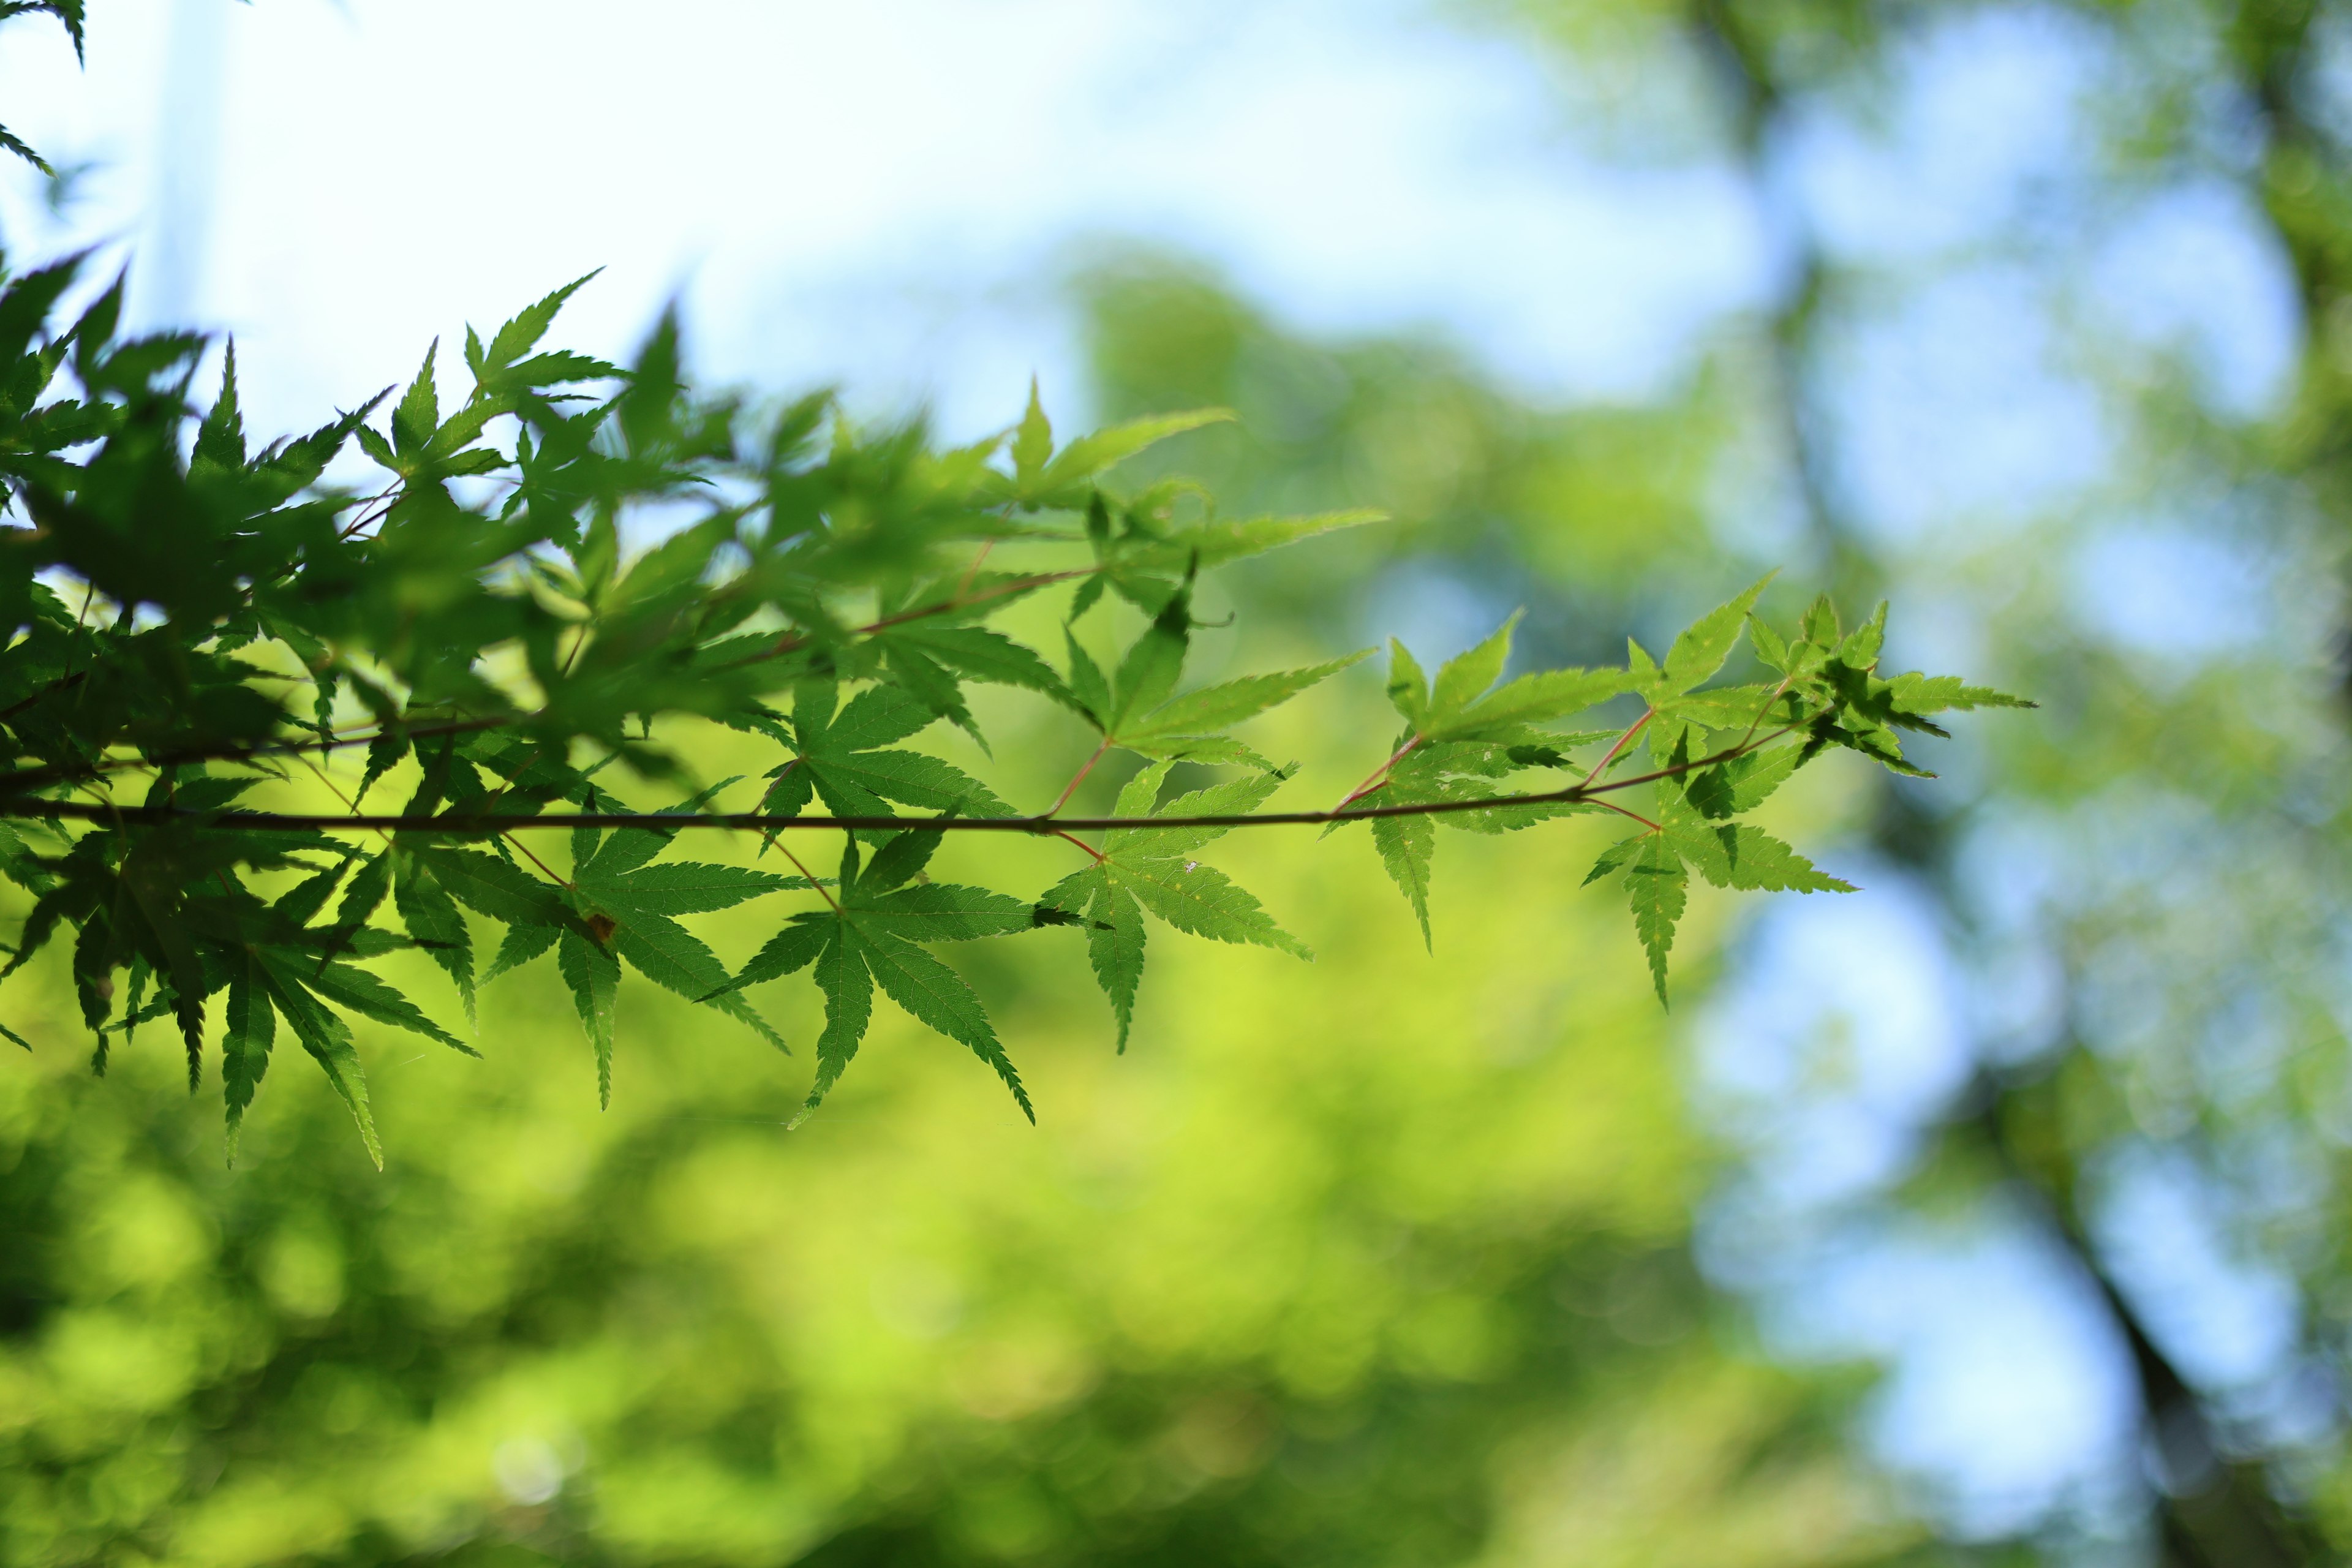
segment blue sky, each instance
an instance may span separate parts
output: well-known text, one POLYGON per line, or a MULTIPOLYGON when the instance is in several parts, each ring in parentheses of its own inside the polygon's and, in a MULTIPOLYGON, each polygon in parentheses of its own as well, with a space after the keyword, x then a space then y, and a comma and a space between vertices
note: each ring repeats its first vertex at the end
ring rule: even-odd
MULTIPOLYGON (((574 0, 221 3, 217 0, 116 0, 94 9, 88 75, 59 69, 63 42, 19 24, 0 51, 0 93, 13 127, 65 161, 95 161, 72 231, 142 240, 149 307, 236 331, 257 395, 282 400, 287 420, 411 372, 424 342, 603 266, 569 322, 582 347, 620 349, 673 292, 684 296, 708 373, 778 384, 841 377, 875 400, 934 399, 951 427, 1009 420, 1034 368, 1066 390, 1071 347, 1053 288, 1076 247, 1103 236, 1158 242, 1214 260, 1297 322, 1335 331, 1423 322, 1460 335, 1530 388, 1625 394, 1654 382, 1706 319, 1755 298, 1756 237, 1737 186, 1718 169, 1621 174, 1577 151, 1541 66, 1525 53, 1383 3, 1152 5, 1130 0, 880 0, 854 6, 715 0, 679 11, 574 0), (585 141, 593 158, 541 158, 535 149, 585 141)), ((17 182, 7 233, 39 235, 17 182)))

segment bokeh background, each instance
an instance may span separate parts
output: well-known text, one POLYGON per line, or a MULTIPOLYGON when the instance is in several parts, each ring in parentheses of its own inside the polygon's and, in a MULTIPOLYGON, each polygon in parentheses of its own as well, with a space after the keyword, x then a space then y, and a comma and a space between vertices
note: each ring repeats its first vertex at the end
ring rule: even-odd
MULTIPOLYGON (((1605 659, 1780 565, 1780 612, 1822 588, 1895 605, 1889 658, 1998 682, 2045 706, 1966 721, 1926 784, 1810 769, 1783 827, 1864 893, 1696 908, 1674 1012, 1654 1005, 1621 910, 1577 886, 1595 844, 1569 827, 1508 844, 1449 835, 1431 958, 1364 844, 1244 835, 1223 859, 1319 952, 1316 963, 1165 939, 1124 1058, 1069 947, 968 964, 1042 1104, 1033 1131, 961 1052, 887 1018, 824 1114, 787 1133, 808 1069, 639 988, 607 1113, 562 995, 526 973, 485 1001, 479 1064, 361 1032, 390 1162, 375 1173, 324 1088, 285 1071, 260 1098, 236 1172, 158 1039, 93 1080, 69 1005, 37 966, 0 1003, 38 1051, 0 1062, 0 1563, 1383 1564, 2323 1563, 2352 1552, 2346 1372, 2352 943, 2344 548, 2352 494, 2352 7, 2336 0, 747 0, 657 7, 567 0, 93 0, 86 71, 45 21, 0 32, 0 106, 61 174, 0 172, 0 236, 16 263, 94 243, 131 257, 137 314, 235 333, 251 425, 298 429, 410 374, 423 345, 603 266, 566 318, 574 346, 620 354, 677 299, 701 376, 782 392, 829 382, 877 415, 923 405, 956 437, 1009 424, 1034 372, 1061 424, 1223 403, 1243 419, 1171 450, 1240 508, 1387 507, 1397 521, 1234 574, 1235 661, 1337 652, 1397 631, 1426 663, 1524 605, 1528 662, 1605 659)), ((1315 777, 1362 772, 1363 671, 1267 730, 1315 777)), ((1059 780, 1073 736, 1008 708, 998 750, 1033 793, 1059 780)), ((761 939, 757 912, 706 922, 730 958, 761 939)))

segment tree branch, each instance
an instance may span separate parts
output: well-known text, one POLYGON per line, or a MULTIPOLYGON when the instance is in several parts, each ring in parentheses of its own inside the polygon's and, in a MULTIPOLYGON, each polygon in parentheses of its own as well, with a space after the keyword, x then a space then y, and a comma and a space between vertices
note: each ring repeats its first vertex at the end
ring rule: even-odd
POLYGON ((0 816, 58 820, 102 820, 125 826, 187 825, 249 831, 377 830, 478 837, 535 828, 682 830, 696 827, 772 833, 793 830, 989 832, 1052 836, 1071 829, 1096 831, 1328 825, 1387 817, 1437 816, 1552 805, 1610 805, 1598 797, 1616 791, 1685 774, 1734 760, 1790 732, 1785 728, 1764 738, 1685 763, 1596 784, 1587 781, 1552 791, 1481 798, 1406 803, 1355 809, 1143 817, 1025 816, 992 818, 955 816, 916 818, 884 816, 776 816, 757 812, 683 815, 609 812, 539 815, 454 812, 423 816, 396 814, 300 814, 241 811, 194 812, 169 806, 133 806, 31 799, 0 805, 0 816))

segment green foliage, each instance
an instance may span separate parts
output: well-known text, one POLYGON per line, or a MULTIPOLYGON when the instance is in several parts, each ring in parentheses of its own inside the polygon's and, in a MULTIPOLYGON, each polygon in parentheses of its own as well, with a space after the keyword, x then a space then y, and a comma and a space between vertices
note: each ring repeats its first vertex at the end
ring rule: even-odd
POLYGON ((1996 691, 1910 673, 1884 679, 1875 673, 1886 608, 1858 632, 1844 636, 1826 598, 1814 603, 1793 639, 1786 639, 1752 614, 1764 582, 1703 616, 1675 640, 1662 668, 1633 644, 1627 668, 1543 670, 1496 684, 1508 660, 1515 619, 1428 678, 1402 644, 1392 645, 1389 699, 1408 724, 1391 760, 1349 797, 1349 806, 1399 812, 1373 823, 1380 856, 1429 935, 1428 885, 1439 824, 1486 834, 1516 830, 1569 812, 1611 810, 1643 829, 1605 850, 1586 881, 1621 873, 1661 1002, 1666 998, 1667 956, 1686 901, 1687 868, 1718 887, 1762 890, 1853 891, 1758 826, 1733 819, 1756 808, 1799 767, 1832 746, 1858 751, 1896 772, 1918 772, 1902 758, 1897 730, 1946 733, 1928 716, 1958 708, 2032 705, 1996 691), (1643 700, 1643 711, 1622 730, 1563 733, 1540 728, 1629 692, 1643 700), (1758 658, 1779 679, 1735 687, 1701 689, 1726 666, 1745 626, 1753 626, 1758 658), (1566 771, 1578 782, 1551 791, 1505 793, 1498 782, 1530 770, 1566 771), (1634 736, 1645 730, 1654 766, 1643 773, 1612 777, 1634 736), (1639 785, 1657 815, 1646 816, 1614 797, 1639 785))
POLYGON ((467 387, 451 408, 430 350, 414 380, 299 438, 248 447, 231 353, 209 409, 190 398, 203 339, 119 334, 120 281, 68 324, 51 320, 79 259, 9 279, 0 296, 0 479, 31 526, 0 536, 0 600, 15 627, 0 666, 0 810, 23 828, 0 847, 0 870, 37 895, 10 969, 68 933, 84 1019, 100 1037, 167 1015, 180 1033, 193 1085, 216 1048, 232 1136, 265 1077, 280 1024, 324 1071, 377 1150, 349 1015, 468 1049, 369 963, 407 950, 440 967, 471 1016, 481 982, 551 955, 588 1034, 607 1097, 625 968, 788 1047, 743 989, 808 970, 825 1005, 810 1108, 836 1082, 874 1017, 874 992, 982 1058, 1029 1113, 1029 1098, 977 994, 927 946, 1079 924, 1125 1046, 1142 973, 1146 915, 1190 934, 1307 953, 1251 895, 1192 853, 1236 825, 1366 819, 1425 933, 1436 825, 1490 834, 1605 808, 1644 827, 1621 861, 1661 992, 1686 864, 1727 888, 1843 888, 1739 816, 1812 754, 1840 745, 1907 771, 1895 733, 1945 710, 2014 700, 1944 679, 1876 673, 1884 615, 1848 636, 1823 602, 1789 638, 1758 626, 1769 682, 1712 689, 1763 584, 1700 619, 1656 666, 1507 673, 1512 625, 1426 678, 1394 647, 1389 694, 1408 727, 1377 773, 1332 811, 1261 811, 1287 773, 1232 731, 1341 671, 1363 655, 1183 689, 1201 573, 1372 515, 1231 520, 1181 482, 1118 489, 1105 469, 1221 412, 1143 418, 1059 447, 1038 402, 999 438, 940 451, 916 426, 860 429, 821 396, 769 410, 688 390, 675 323, 665 319, 627 369, 541 346, 575 281, 464 346, 467 387), (1051 806, 1023 812, 958 765, 908 744, 942 719, 981 740, 968 686, 1023 690, 1092 728, 1097 750, 1051 806), (929 883, 924 868, 948 832, 1011 831, 1063 840, 1090 863, 1038 895, 929 883), (683 777, 674 726, 696 719, 745 731, 782 753, 761 784, 729 779, 659 813, 631 812, 599 776, 683 777), (753 827, 782 851, 816 829, 844 836, 834 880, 663 858, 681 830, 753 827), (681 920, 780 893, 813 899, 736 974, 681 920), (1061 666, 984 622, 1045 594, 1066 595, 1061 666), (1060 816, 1098 759, 1120 751, 1145 760, 1109 817, 1060 816), (291 809, 303 780, 362 747, 365 769, 341 812, 291 809), (1157 797, 1177 763, 1238 772, 1161 805, 1157 797), (1647 706, 1628 726, 1555 728, 1630 692, 1647 706), (1098 658, 1107 598, 1140 612, 1141 627, 1098 658), (525 841, 568 827, 572 864, 561 873, 525 841), (1645 726, 1655 766, 1612 775, 1645 726), (474 928, 499 931, 497 959, 477 977, 474 928), (670 531, 640 550, 634 521, 657 508, 670 531), (359 802, 399 786, 405 804, 373 816, 359 802), (372 486, 343 479, 354 456, 383 470, 372 486), (1550 787, 1510 793, 1529 770, 1550 787))

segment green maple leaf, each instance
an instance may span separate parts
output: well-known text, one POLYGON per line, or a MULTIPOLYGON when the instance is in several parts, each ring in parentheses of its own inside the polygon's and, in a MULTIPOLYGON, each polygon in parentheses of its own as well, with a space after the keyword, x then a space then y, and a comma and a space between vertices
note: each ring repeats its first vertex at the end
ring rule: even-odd
POLYGON ((600 943, 575 931, 543 928, 549 931, 548 943, 557 947, 559 973, 572 994, 597 1061, 600 1105, 609 1106, 612 1065, 615 1038, 615 1007, 621 970, 619 958, 600 943))
POLYGON ((730 981, 723 978, 704 999, 723 1003, 745 986, 785 976, 811 966, 826 1005, 815 1077, 803 1116, 820 1105, 854 1057, 871 1021, 871 996, 875 985, 915 1019, 965 1046, 997 1073, 1032 1122, 1034 1110, 976 994, 956 973, 919 944, 1010 934, 1032 928, 1032 907, 1007 895, 961 885, 918 881, 943 835, 917 829, 889 836, 861 867, 856 835, 847 835, 839 877, 826 908, 796 913, 730 981))
MULTIPOLYGON (((1507 782, 1530 769, 1561 770, 1580 777, 1584 770, 1564 752, 1610 737, 1608 732, 1556 733, 1520 727, 1500 729, 1491 740, 1439 742, 1416 744, 1391 766, 1384 784, 1362 797, 1367 805, 1468 803, 1518 792, 1518 786, 1507 782)), ((1498 805, 1491 810, 1448 812, 1434 819, 1455 829, 1491 835, 1518 829, 1592 808, 1576 801, 1498 805)))
POLYGON ((458 991, 469 1020, 478 1016, 472 938, 456 900, 436 879, 413 858, 395 851, 378 858, 354 878, 339 915, 338 926, 356 929, 381 901, 388 880, 394 908, 412 939, 446 973, 458 991))
MULTIPOLYGON (((1256 899, 1219 871, 1194 859, 1193 852, 1230 831, 1227 827, 1190 826, 1163 828, 1116 828, 1106 837, 1097 863, 1066 879, 1045 894, 1040 905, 1087 927, 1090 964, 1118 1018, 1119 1049, 1125 1050, 1144 961, 1146 912, 1182 931, 1223 942, 1265 946, 1311 959, 1311 952, 1278 926, 1256 899)), ((1184 795, 1154 809, 1172 762, 1160 761, 1142 769, 1121 791, 1113 814, 1127 818, 1243 815, 1257 808, 1285 780, 1281 774, 1257 773, 1184 795)))
POLYGON ((458 903, 507 925, 548 926, 585 931, 580 918, 556 887, 493 855, 455 847, 420 834, 394 834, 394 848, 458 903))
POLYGON ((1636 931, 1647 955, 1654 987, 1662 1005, 1667 1004, 1667 962, 1675 929, 1686 904, 1687 878, 1678 856, 1664 833, 1647 832, 1617 843, 1603 852, 1585 879, 1587 884, 1613 872, 1620 873, 1635 919, 1636 931))
POLYGON ((1662 806, 1662 826, 1676 854, 1710 883, 1720 888, 1771 891, 1855 891, 1854 886, 1823 873, 1790 846, 1753 825, 1709 820, 1687 803, 1668 795, 1662 806))
POLYGON ((1633 689, 1641 690, 1652 706, 1646 739, 1653 760, 1661 767, 1679 765, 1711 753, 1710 728, 1725 731, 1727 746, 1746 741, 1766 723, 1788 724, 1803 721, 1803 700, 1782 686, 1744 686, 1701 692, 1696 689, 1720 671, 1745 629, 1754 623, 1753 605, 1772 579, 1769 575, 1702 616, 1675 639, 1663 667, 1653 666, 1635 646, 1633 689))
POLYGON ((1705 817, 1723 820, 1756 808, 1790 777, 1807 756, 1803 750, 1791 743, 1756 751, 1692 772, 1682 779, 1683 791, 1691 806, 1705 817))
POLYGON ((1386 512, 1360 509, 1310 515, 1212 521, 1163 533, 1129 535, 1117 542, 1112 557, 1123 569, 1175 573, 1210 569, 1328 532, 1387 520, 1386 512))
POLYGON ((1660 721, 1672 720, 1727 731, 1737 737, 1800 721, 1806 716, 1802 694, 1784 685, 1750 684, 1713 689, 1659 700, 1655 709, 1660 721))
MULTIPOLYGON (((723 910, 773 891, 808 885, 805 880, 750 868, 688 862, 652 862, 674 839, 677 828, 661 825, 661 817, 690 813, 731 780, 711 787, 669 812, 647 815, 648 827, 574 833, 575 863, 569 887, 545 882, 497 857, 452 847, 413 834, 397 837, 394 850, 354 877, 338 923, 355 926, 383 895, 379 884, 388 874, 396 908, 415 940, 457 980, 470 1007, 475 986, 471 944, 457 906, 462 904, 507 925, 500 948, 483 983, 553 951, 597 1058, 600 1100, 609 1104, 616 992, 623 963, 664 988, 715 1006, 782 1050, 787 1044, 740 995, 718 994, 727 980, 725 966, 677 917, 723 910)), ((358 1011, 389 1002, 356 993, 331 998, 358 1011)), ((404 1017, 380 1012, 383 1020, 415 1026, 404 1017)))
POLYGON ((839 690, 832 680, 812 679, 800 684, 792 718, 796 756, 770 773, 775 781, 763 809, 776 816, 796 816, 813 798, 821 798, 834 816, 896 816, 889 802, 970 816, 1008 816, 1014 813, 978 781, 939 757, 893 747, 935 721, 938 712, 903 688, 880 685, 865 689, 836 710, 839 690))
POLYGON ((402 398, 394 405, 390 418, 393 449, 399 458, 411 460, 421 456, 440 425, 436 374, 437 340, 427 350, 419 372, 402 398))
MULTIPOLYGON (((1023 420, 1012 430, 1010 450, 1014 472, 1009 486, 1001 474, 988 473, 983 481, 984 499, 1010 500, 1025 509, 1084 509, 1094 493, 1091 481, 1106 470, 1162 440, 1211 424, 1232 421, 1235 416, 1229 409, 1209 408, 1148 416, 1080 437, 1055 453, 1051 425, 1043 409, 1034 378, 1023 420)), ((992 450, 997 442, 989 442, 981 450, 992 450)))
POLYGON ((1436 839, 1436 824, 1431 816, 1375 817, 1371 825, 1373 838, 1384 868, 1409 900, 1421 929, 1426 949, 1433 952, 1433 941, 1428 910, 1428 895, 1436 839))
MULTIPOLYGON (((796 1126, 819 1106, 851 1062, 871 1022, 873 977, 845 921, 836 921, 829 927, 815 927, 823 935, 803 962, 814 963, 814 977, 824 1001, 824 1022, 819 1037, 817 1072, 808 1097, 793 1124, 796 1126)), ((789 944, 793 955, 810 945, 804 939, 789 944)), ((787 955, 780 951, 778 963, 787 955)))
POLYGON ((560 940, 559 964, 598 1053, 601 1098, 609 1104, 613 1000, 620 960, 671 992, 708 1004, 747 1026, 780 1050, 788 1049, 782 1038, 743 998, 726 989, 727 971, 709 947, 675 917, 723 910, 773 891, 805 885, 805 880, 745 868, 690 862, 648 863, 669 841, 658 832, 622 830, 608 835, 590 858, 572 868, 573 887, 586 918, 587 933, 566 930, 560 940))
MULTIPOLYGON (((252 986, 246 1005, 271 1007, 289 1023, 304 1049, 317 1062, 352 1113, 372 1161, 381 1169, 384 1161, 373 1119, 366 1080, 346 1023, 316 997, 306 984, 310 963, 306 956, 263 949, 257 952, 246 983, 252 986)), ((267 1026, 254 1022, 247 1012, 246 1061, 251 1076, 244 1080, 242 1093, 248 1101, 267 1058, 266 1040, 257 1051, 252 1045, 267 1026)))
POLYGON ((266 982, 255 955, 248 951, 233 956, 225 1017, 222 1071, 229 1164, 234 1165, 242 1121, 267 1070, 274 1037, 274 1011, 268 999, 266 982))
POLYGON ((1254 751, 1223 733, 1234 726, 1266 711, 1370 656, 1368 649, 1340 658, 1286 671, 1238 679, 1173 697, 1114 723, 1111 742, 1150 758, 1182 757, 1201 763, 1243 763, 1268 772, 1272 766, 1254 751))
POLYGON ((1160 704, 1173 691, 1188 651, 1192 621, 1189 591, 1178 591, 1129 649, 1111 677, 1107 699, 1096 714, 1107 734, 1116 734, 1130 717, 1160 704))
POLYGON ((1700 617, 1676 637, 1657 679, 1663 695, 1676 696, 1694 690, 1719 671, 1737 643, 1756 602, 1777 573, 1760 579, 1740 595, 1700 617))
POLYGON ((1053 435, 1050 422, 1043 408, 1037 379, 1034 376, 1024 417, 1013 432, 1011 448, 1017 487, 1024 492, 1034 491, 1042 478, 1053 451, 1053 435))
POLYGON ((486 349, 468 328, 466 358, 477 383, 477 401, 501 411, 512 405, 515 395, 565 383, 621 377, 623 371, 604 362, 568 353, 531 353, 568 300, 598 274, 592 272, 556 289, 524 309, 499 329, 486 349))
POLYGON ((1490 637, 1445 663, 1431 682, 1401 643, 1391 642, 1392 670, 1389 689, 1391 701, 1412 727, 1411 738, 1416 744, 1499 740, 1526 744, 1531 728, 1575 715, 1635 687, 1628 670, 1570 668, 1534 672, 1497 684, 1509 658, 1519 613, 1515 612, 1490 637))
POLYGON ((1992 707, 2032 708, 2032 702, 1989 688, 1969 686, 1953 678, 1932 678, 1915 672, 1883 680, 1874 672, 1882 616, 1839 641, 1835 651, 1814 665, 1803 686, 1820 705, 1810 723, 1809 755, 1832 744, 1858 751, 1895 772, 1921 777, 1933 777, 1904 757, 1900 730, 1945 736, 1948 733, 1927 716, 1939 711, 1992 707))
POLYGON ((1925 716, 1933 712, 1995 708, 2034 709, 2039 704, 1988 687, 1969 685, 1958 677, 1929 677, 1916 671, 1897 675, 1883 684, 1891 721, 1899 725, 1934 730, 1924 722, 1925 716))
POLYGON ((1213 424, 1231 422, 1237 417, 1232 410, 1213 407, 1147 416, 1099 430, 1073 441, 1054 456, 1035 477, 1036 504, 1068 507, 1082 504, 1086 499, 1085 482, 1164 439, 1213 424))
POLYGON ((962 697, 961 682, 968 679, 1032 689, 1068 708, 1078 706, 1060 675, 1035 651, 992 629, 975 626, 953 626, 918 621, 887 627, 872 639, 883 650, 890 674, 934 711, 982 740, 962 697))
POLYGON ((1386 687, 1386 692, 1392 705, 1411 728, 1412 733, 1418 734, 1428 719, 1431 700, 1428 680, 1414 657, 1401 640, 1392 637, 1390 642, 1391 673, 1386 687))

